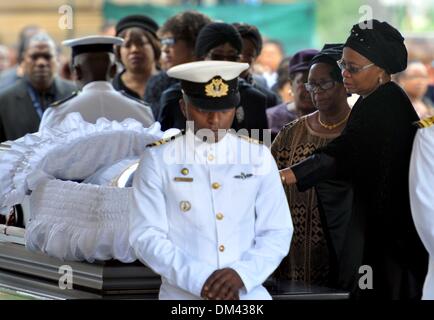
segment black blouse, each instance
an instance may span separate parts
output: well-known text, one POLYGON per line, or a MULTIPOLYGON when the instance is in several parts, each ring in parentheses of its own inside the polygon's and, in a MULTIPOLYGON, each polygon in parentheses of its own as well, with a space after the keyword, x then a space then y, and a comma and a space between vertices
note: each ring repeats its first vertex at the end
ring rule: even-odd
POLYGON ((123 91, 128 95, 142 101, 144 101, 143 98, 141 98, 139 94, 127 87, 122 80, 121 76, 125 71, 124 69, 123 71, 117 74, 116 75, 114 78, 112 82, 112 84, 115 90, 119 91, 123 91))
POLYGON ((179 80, 174 78, 169 77, 165 71, 161 71, 149 78, 146 88, 144 98, 146 102, 150 104, 155 118, 157 119, 159 115, 161 107, 160 102, 161 97, 164 91, 173 85, 179 82, 179 80))

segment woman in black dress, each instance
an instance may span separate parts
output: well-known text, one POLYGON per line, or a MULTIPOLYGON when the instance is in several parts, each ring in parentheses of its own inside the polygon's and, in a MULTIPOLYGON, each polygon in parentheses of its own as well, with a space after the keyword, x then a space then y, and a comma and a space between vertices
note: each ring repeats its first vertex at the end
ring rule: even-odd
POLYGON ((345 129, 340 136, 302 162, 281 171, 282 179, 287 184, 296 183, 299 190, 304 190, 330 178, 350 181, 354 194, 351 214, 341 237, 343 250, 339 263, 339 275, 341 287, 351 290, 355 298, 412 299, 420 299, 427 266, 427 254, 416 232, 411 215, 409 202, 408 175, 411 150, 416 128, 412 123, 419 119, 408 98, 398 85, 391 81, 390 75, 405 69, 407 64, 407 52, 401 34, 394 28, 385 22, 370 20, 354 25, 344 47, 342 58, 338 63, 342 71, 345 86, 348 92, 359 94, 360 98, 354 106, 345 129))

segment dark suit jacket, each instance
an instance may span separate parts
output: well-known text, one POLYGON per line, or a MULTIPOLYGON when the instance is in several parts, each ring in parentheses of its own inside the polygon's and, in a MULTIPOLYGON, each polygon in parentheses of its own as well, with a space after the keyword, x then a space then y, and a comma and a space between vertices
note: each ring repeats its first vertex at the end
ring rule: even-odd
POLYGON ((162 130, 166 130, 172 128, 185 129, 186 125, 186 119, 182 113, 181 109, 179 105, 179 101, 182 97, 181 85, 179 81, 178 83, 172 84, 168 89, 164 90, 161 96, 160 101, 160 108, 159 113, 157 119, 160 122, 162 130))
POLYGON ((252 74, 254 75, 249 75, 245 78, 244 79, 247 83, 251 84, 254 88, 260 92, 266 97, 267 101, 267 109, 275 106, 281 103, 281 100, 279 96, 273 91, 268 88, 265 78, 263 76, 256 74, 252 74))
POLYGON ((279 104, 280 102, 278 95, 269 89, 258 84, 256 83, 252 83, 253 87, 260 92, 266 97, 267 103, 267 109, 275 106, 279 104))
MULTIPOLYGON (((29 133, 37 132, 39 127, 40 119, 33 105, 30 97, 27 91, 27 85, 24 79, 19 80, 12 86, 0 93, 0 142, 17 139, 29 133)), ((74 84, 68 81, 56 78, 53 84, 54 99, 53 102, 71 95, 76 88, 74 84)))

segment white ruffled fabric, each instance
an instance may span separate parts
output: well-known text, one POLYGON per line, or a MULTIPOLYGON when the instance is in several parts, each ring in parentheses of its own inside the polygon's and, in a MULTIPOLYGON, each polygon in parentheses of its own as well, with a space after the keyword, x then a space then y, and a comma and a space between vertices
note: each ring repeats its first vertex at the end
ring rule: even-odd
POLYGON ((133 250, 129 245, 128 238, 128 228, 129 200, 132 188, 120 188, 77 183, 70 181, 48 180, 39 185, 37 189, 33 191, 30 197, 33 218, 26 228, 25 238, 26 246, 29 250, 41 251, 53 256, 66 260, 85 260, 89 262, 96 260, 108 260, 113 258, 126 263, 136 260, 133 250))
POLYGON ((72 113, 67 116, 59 126, 45 129, 37 133, 27 135, 13 142, 11 149, 0 154, 0 206, 8 207, 22 202, 26 194, 32 191, 30 198, 31 218, 26 227, 26 246, 31 250, 42 251, 52 256, 65 260, 84 260, 88 261, 116 259, 125 263, 137 260, 128 242, 128 223, 130 188, 121 188, 80 183, 64 180, 83 180, 102 169, 126 158, 140 157, 147 144, 162 138, 164 134, 161 130, 158 122, 149 128, 143 128, 142 124, 132 119, 127 119, 120 123, 102 118, 95 124, 85 122, 79 113, 72 113))
POLYGON ((116 182, 120 175, 132 166, 137 165, 140 159, 137 157, 133 158, 129 158, 123 159, 111 165, 104 167, 100 169, 94 174, 86 178, 83 182, 84 183, 99 185, 114 186, 118 186, 116 182))
POLYGON ((40 132, 27 135, 13 142, 10 150, 0 153, 0 207, 9 207, 21 203, 29 190, 35 189, 40 182, 55 178, 66 180, 83 180, 101 168, 127 157, 139 156, 147 144, 159 139, 163 136, 158 122, 149 128, 144 128, 138 121, 131 119, 127 119, 120 123, 101 118, 94 124, 85 122, 79 113, 70 113, 59 126, 51 128, 45 128, 40 132))

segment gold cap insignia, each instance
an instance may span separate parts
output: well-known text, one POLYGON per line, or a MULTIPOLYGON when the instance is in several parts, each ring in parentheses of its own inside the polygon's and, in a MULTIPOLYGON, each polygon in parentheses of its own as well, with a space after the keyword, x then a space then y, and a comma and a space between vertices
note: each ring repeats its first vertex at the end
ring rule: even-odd
POLYGON ((213 97, 220 97, 225 96, 228 94, 229 88, 227 84, 221 78, 212 79, 210 83, 205 86, 205 92, 206 96, 213 97))

